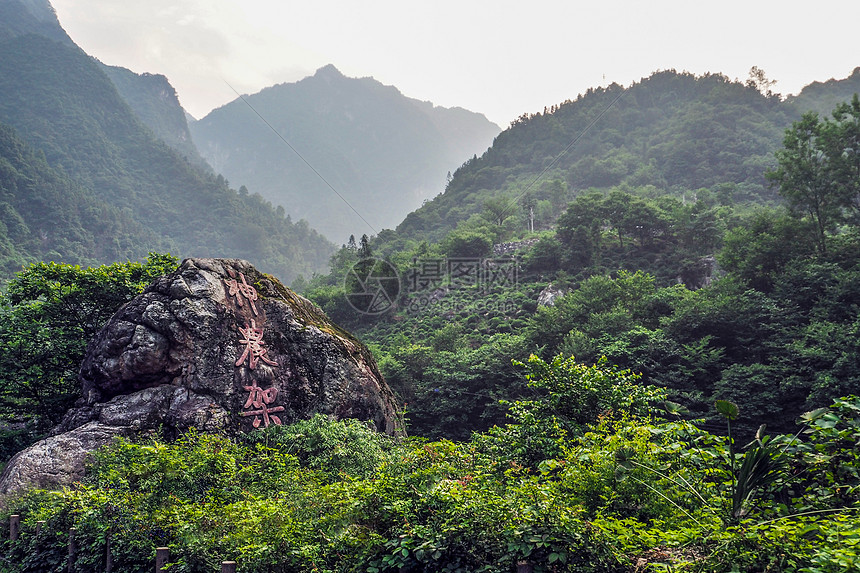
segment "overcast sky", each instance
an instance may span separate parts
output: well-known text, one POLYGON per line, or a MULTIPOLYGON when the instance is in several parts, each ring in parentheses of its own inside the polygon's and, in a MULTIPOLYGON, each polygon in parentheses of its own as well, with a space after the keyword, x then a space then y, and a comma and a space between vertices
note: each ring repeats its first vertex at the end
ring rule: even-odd
POLYGON ((297 81, 330 62, 348 76, 371 77, 400 89, 405 95, 448 107, 459 106, 482 113, 503 128, 520 115, 575 97, 589 88, 616 82, 626 86, 657 70, 674 69, 697 73, 718 72, 744 81, 754 64, 778 81, 774 91, 793 94, 812 81, 847 77, 860 63, 860 46, 856 29, 860 16, 860 3, 852 0, 804 2, 766 1, 624 0, 620 1, 504 0, 303 0, 51 0, 65 29, 84 50, 108 64, 124 66, 134 71, 165 74, 176 89, 184 107, 197 118, 237 97, 227 83, 242 93, 254 93, 272 84, 297 81))

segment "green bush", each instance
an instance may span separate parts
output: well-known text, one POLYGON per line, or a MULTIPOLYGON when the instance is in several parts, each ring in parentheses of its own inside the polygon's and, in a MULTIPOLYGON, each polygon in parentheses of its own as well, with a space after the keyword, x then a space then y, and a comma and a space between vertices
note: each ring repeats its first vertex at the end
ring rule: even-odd
POLYGON ((390 449, 391 439, 377 432, 367 424, 353 419, 337 421, 318 413, 313 418, 286 426, 273 426, 247 434, 245 439, 251 444, 262 444, 297 458, 302 467, 323 472, 333 478, 339 477, 343 474, 356 478, 368 477, 387 457, 386 450, 390 449))

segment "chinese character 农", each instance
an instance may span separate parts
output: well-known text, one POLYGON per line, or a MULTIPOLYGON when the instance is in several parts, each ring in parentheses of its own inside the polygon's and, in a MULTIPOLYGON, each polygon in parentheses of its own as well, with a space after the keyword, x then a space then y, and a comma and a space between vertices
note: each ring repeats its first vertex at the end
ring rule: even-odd
POLYGON ((272 413, 284 411, 284 406, 268 407, 276 400, 278 393, 278 388, 273 386, 265 390, 257 386, 257 382, 254 379, 251 386, 244 386, 245 390, 249 391, 249 396, 242 409, 247 409, 253 406, 256 410, 241 412, 241 416, 255 416, 252 424, 254 428, 259 428, 261 421, 266 428, 273 422, 277 425, 281 425, 282 423, 279 417, 272 413))
POLYGON ((235 365, 240 367, 249 357, 249 369, 255 369, 259 360, 260 360, 272 366, 279 366, 276 362, 269 360, 266 356, 269 350, 264 348, 265 342, 263 342, 263 327, 257 327, 254 320, 251 320, 250 326, 246 323, 245 328, 239 327, 240 334, 243 338, 238 342, 245 345, 244 352, 236 362, 235 365))
POLYGON ((254 303, 258 299, 258 295, 255 289, 252 285, 247 284, 244 274, 240 272, 241 283, 234 278, 224 280, 228 288, 228 296, 236 296, 238 306, 243 306, 243 302, 241 296, 247 298, 255 316, 259 314, 254 303))

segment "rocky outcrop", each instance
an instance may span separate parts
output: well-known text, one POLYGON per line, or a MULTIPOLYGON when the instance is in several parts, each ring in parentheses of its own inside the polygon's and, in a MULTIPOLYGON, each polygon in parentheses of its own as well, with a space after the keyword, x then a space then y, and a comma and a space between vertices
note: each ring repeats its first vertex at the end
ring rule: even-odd
POLYGON ((565 291, 550 284, 539 293, 537 301, 539 307, 542 306, 554 306, 556 299, 566 294, 565 291))
POLYGON ((124 427, 108 426, 95 422, 90 422, 74 430, 44 439, 17 454, 9 461, 0 479, 0 491, 3 495, 18 493, 28 488, 53 489, 81 480, 84 476, 85 470, 84 462, 88 453, 111 442, 116 436, 128 436, 131 429, 124 427))
POLYGON ((520 241, 501 243, 493 245, 493 254, 496 256, 510 255, 533 247, 539 240, 536 238, 520 241))
POLYGON ((379 431, 394 434, 403 432, 393 394, 383 380, 370 353, 355 338, 332 323, 318 307, 244 261, 219 259, 186 259, 176 272, 160 279, 119 310, 90 345, 80 372, 83 396, 51 436, 12 458, 0 479, 0 493, 9 493, 33 485, 69 483, 82 475, 86 453, 110 441, 114 435, 132 435, 155 429, 173 436, 189 428, 235 434, 274 424, 285 424, 320 413, 336 418, 355 418, 372 422, 379 431), (50 470, 40 473, 38 459, 50 470))
POLYGON ((676 279, 677 283, 686 285, 689 289, 695 290, 709 286, 715 278, 722 274, 717 261, 713 254, 687 263, 683 267, 680 274, 676 279))

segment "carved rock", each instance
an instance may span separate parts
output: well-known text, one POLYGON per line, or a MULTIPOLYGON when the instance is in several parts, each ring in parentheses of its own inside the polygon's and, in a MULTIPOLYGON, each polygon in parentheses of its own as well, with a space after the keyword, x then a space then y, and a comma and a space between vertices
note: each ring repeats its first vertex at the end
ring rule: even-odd
POLYGON ((31 485, 70 483, 82 475, 86 453, 110 441, 113 435, 133 435, 153 429, 173 436, 189 428, 237 434, 273 423, 289 423, 321 413, 337 419, 355 418, 372 422, 379 431, 395 435, 403 432, 393 393, 384 381, 369 351, 356 339, 332 323, 318 307, 244 261, 221 259, 186 259, 176 272, 161 278, 118 311, 90 344, 80 372, 83 396, 52 435, 11 459, 0 479, 0 493, 9 493, 31 485), (29 462, 41 456, 46 469, 44 480, 29 462))

